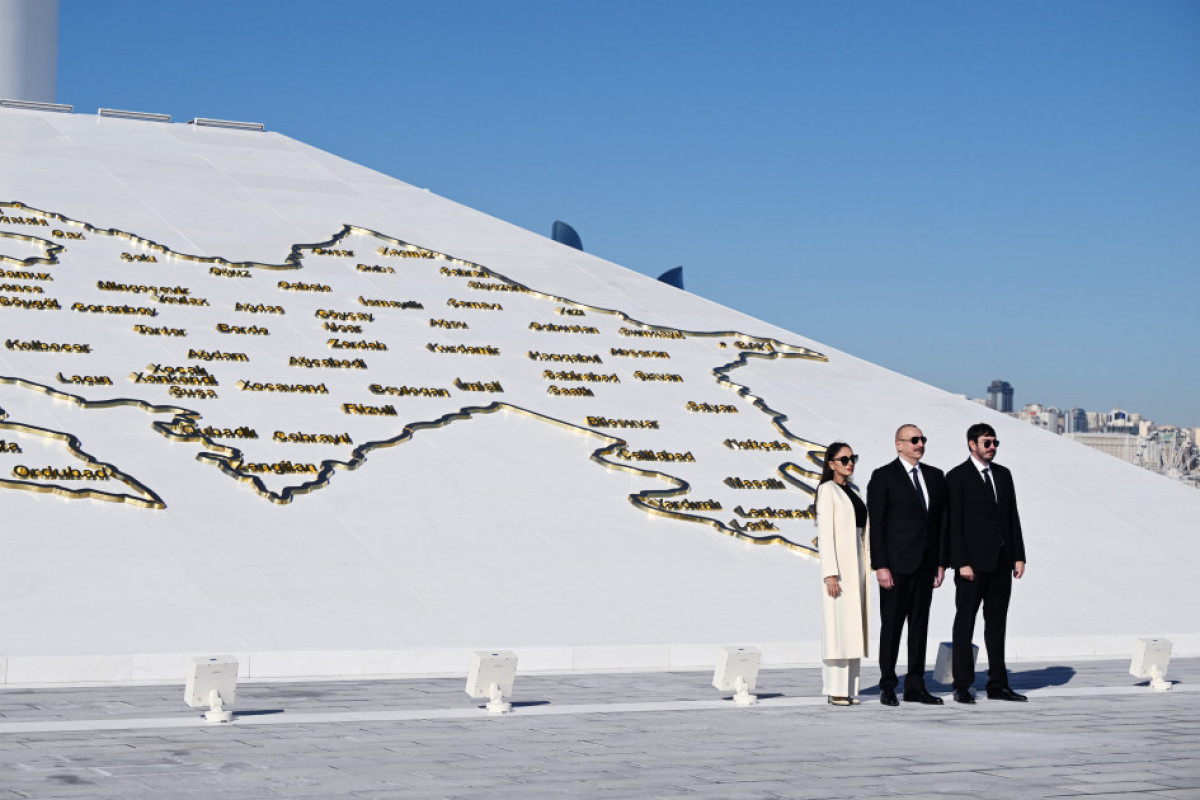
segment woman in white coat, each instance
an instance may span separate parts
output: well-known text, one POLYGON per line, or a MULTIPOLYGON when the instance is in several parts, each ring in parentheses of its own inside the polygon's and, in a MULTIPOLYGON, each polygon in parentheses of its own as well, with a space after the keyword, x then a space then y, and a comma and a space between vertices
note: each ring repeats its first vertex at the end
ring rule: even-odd
POLYGON ((829 704, 844 706, 857 704, 860 660, 868 656, 869 620, 868 571, 870 563, 869 544, 869 523, 866 505, 850 483, 858 457, 845 442, 834 442, 828 446, 816 498, 818 545, 823 583, 822 599, 823 623, 822 649, 824 693, 829 697, 829 704))

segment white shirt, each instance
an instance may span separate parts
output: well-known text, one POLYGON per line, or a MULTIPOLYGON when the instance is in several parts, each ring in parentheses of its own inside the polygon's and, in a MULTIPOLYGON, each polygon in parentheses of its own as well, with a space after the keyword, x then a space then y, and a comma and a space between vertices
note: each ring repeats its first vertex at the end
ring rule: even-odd
POLYGON ((917 463, 910 463, 902 456, 898 456, 898 459, 904 467, 911 483, 913 479, 912 470, 916 468, 920 477, 919 486, 924 497, 925 507, 927 510, 930 504, 928 490, 924 476, 917 463))

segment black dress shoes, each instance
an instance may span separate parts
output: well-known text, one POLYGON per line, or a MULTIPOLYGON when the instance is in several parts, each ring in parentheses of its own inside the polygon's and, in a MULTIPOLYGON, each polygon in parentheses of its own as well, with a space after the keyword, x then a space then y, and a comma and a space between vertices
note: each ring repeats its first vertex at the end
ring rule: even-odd
POLYGON ((898 699, 894 690, 890 689, 882 689, 880 692, 880 701, 882 705, 889 706, 897 706, 900 704, 898 699))
POLYGON ((904 690, 903 697, 904 702, 913 702, 930 705, 943 705, 942 698, 934 696, 924 689, 920 690, 904 690))
POLYGON ((1000 700, 1020 702, 1026 702, 1028 697, 1015 692, 1005 685, 1004 687, 992 688, 987 689, 987 698, 993 700, 1000 700))
POLYGON ((968 689, 959 689, 955 688, 953 692, 953 698, 957 703, 971 704, 975 704, 975 699, 968 689))

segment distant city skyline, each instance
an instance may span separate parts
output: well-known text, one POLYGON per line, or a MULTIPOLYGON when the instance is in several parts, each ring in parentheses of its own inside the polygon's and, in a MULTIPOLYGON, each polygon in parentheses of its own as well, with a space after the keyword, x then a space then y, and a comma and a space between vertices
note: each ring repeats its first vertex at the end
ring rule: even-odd
POLYGON ((1195 75, 1200 74, 1200 5, 1182 0, 1143 4, 1097 0, 965 4, 943 0, 907 4, 777 3, 488 3, 472 0, 435 4, 352 0, 335 8, 309 0, 178 4, 139 0, 62 0, 58 99, 87 114, 103 107, 252 121, 549 237, 555 219, 577 228, 588 251, 653 277, 682 263, 687 290, 948 391, 975 397, 998 375, 1016 387, 1017 400, 1093 408, 1127 407, 1170 424, 1200 426, 1200 370, 1195 368, 1200 277, 1200 106, 1194 102, 1195 75))

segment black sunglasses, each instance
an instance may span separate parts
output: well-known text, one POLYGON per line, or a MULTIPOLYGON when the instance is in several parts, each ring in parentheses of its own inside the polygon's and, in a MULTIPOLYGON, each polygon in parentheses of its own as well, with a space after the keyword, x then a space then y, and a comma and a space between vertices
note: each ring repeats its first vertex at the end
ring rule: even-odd
POLYGON ((907 441, 913 445, 924 444, 928 441, 926 436, 914 436, 907 439, 899 439, 896 441, 907 441))
POLYGON ((1000 446, 1000 440, 996 439, 979 439, 978 445, 983 448, 996 447, 1000 446))
POLYGON ((831 459, 832 461, 839 462, 844 466, 848 465, 852 463, 857 463, 859 459, 859 455, 853 455, 851 456, 842 456, 831 459))

